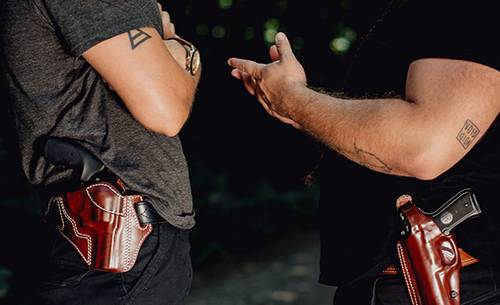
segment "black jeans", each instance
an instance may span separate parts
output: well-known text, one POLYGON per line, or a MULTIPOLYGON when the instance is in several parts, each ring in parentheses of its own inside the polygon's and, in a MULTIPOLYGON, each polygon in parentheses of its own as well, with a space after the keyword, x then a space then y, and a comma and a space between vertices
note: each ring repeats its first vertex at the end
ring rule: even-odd
MULTIPOLYGON (((374 280, 366 279, 358 281, 350 285, 339 287, 337 290, 334 301, 334 305, 407 305, 411 304, 406 291, 404 280, 400 274, 396 276, 381 276, 374 280)), ((461 305, 500 305, 500 271, 479 263, 465 267, 461 271, 461 305)))
POLYGON ((40 290, 37 296, 39 300, 37 304, 63 305, 155 305, 159 304, 172 305, 184 304, 184 300, 189 291, 192 278, 192 271, 190 255, 189 233, 175 228, 168 224, 155 225, 153 230, 142 246, 136 264, 128 273, 108 273, 89 270, 71 245, 56 232, 55 242, 50 254, 49 267, 41 284, 40 290))

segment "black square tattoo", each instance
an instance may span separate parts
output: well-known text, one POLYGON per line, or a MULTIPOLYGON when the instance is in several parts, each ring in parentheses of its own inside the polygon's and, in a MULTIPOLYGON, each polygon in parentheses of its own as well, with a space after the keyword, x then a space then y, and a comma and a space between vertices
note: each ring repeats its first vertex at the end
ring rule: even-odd
POLYGON ((463 147, 465 149, 467 149, 470 145, 473 142, 480 132, 479 128, 470 120, 468 118, 461 130, 457 136, 457 139, 463 147))

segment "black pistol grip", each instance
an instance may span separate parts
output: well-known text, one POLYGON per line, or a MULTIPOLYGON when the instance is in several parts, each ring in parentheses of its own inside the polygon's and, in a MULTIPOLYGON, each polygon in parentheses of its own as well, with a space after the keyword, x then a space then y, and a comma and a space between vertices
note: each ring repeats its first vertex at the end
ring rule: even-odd
POLYGON ((73 141, 66 139, 50 137, 45 141, 44 151, 44 155, 48 162, 49 162, 53 165, 74 170, 81 182, 88 182, 96 174, 104 169, 104 165, 82 146, 73 141))

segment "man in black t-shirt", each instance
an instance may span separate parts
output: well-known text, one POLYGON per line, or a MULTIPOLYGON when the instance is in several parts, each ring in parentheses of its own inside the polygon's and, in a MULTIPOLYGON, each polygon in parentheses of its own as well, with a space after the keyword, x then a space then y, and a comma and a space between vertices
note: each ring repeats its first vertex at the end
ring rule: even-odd
POLYGON ((344 88, 345 98, 337 98, 308 89, 304 71, 292 52, 287 37, 280 32, 276 38, 276 45, 270 48, 271 63, 266 65, 235 58, 229 60, 233 76, 241 80, 249 92, 255 96, 270 115, 319 139, 331 149, 321 166, 321 283, 339 286, 334 304, 409 304, 402 278, 398 276, 380 276, 380 272, 393 261, 398 230, 394 218, 396 197, 409 192, 425 211, 434 211, 459 190, 469 187, 476 193, 483 212, 483 216, 460 225, 455 232, 460 246, 481 262, 462 269, 462 301, 472 304, 499 304, 500 294, 496 288, 500 283, 499 261, 500 251, 500 211, 495 194, 500 183, 500 136, 497 116, 500 109, 500 48, 496 40, 500 33, 497 18, 500 11, 492 2, 480 1, 472 5, 465 1, 402 1, 392 1, 387 12, 366 38, 355 58, 344 88))
MULTIPOLYGON (((189 116, 200 74, 192 47, 175 37, 175 29, 168 14, 153 0, 84 0, 4 0, 0 5, 0 39, 2 71, 12 103, 11 108, 16 127, 23 168, 28 180, 42 192, 54 198, 70 190, 53 187, 74 183, 71 169, 52 165, 38 144, 48 137, 69 139, 89 152, 105 166, 107 174, 119 178, 122 195, 141 194, 148 211, 157 214, 153 224, 138 221, 138 216, 120 206, 111 212, 107 204, 129 204, 127 197, 106 197, 121 199, 105 203, 105 208, 94 202, 97 213, 111 215, 104 222, 118 224, 121 220, 114 215, 124 216, 141 230, 153 230, 149 237, 141 239, 140 253, 132 252, 129 231, 107 231, 109 239, 120 238, 124 245, 111 260, 122 255, 130 271, 123 273, 106 273, 93 270, 82 260, 93 254, 72 247, 70 242, 55 232, 49 259, 49 267, 44 275, 40 297, 36 304, 182 304, 190 286, 192 273, 189 251, 188 231, 195 223, 187 165, 178 134, 189 116), (138 255, 138 259, 132 269, 130 255, 138 255)), ((77 230, 86 223, 71 219, 58 205, 62 223, 70 221, 77 238, 88 237, 87 249, 106 248, 92 243, 92 239, 77 230)), ((49 202, 43 201, 46 212, 52 212, 49 202)), ((110 246, 100 253, 104 256, 111 247, 110 246)))

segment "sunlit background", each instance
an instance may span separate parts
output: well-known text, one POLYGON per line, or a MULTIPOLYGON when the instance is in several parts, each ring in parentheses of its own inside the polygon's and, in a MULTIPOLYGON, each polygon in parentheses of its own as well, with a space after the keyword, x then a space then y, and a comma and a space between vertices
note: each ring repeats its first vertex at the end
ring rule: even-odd
MULTIPOLYGON (((303 180, 315 167, 321 155, 321 146, 306 136, 268 117, 255 100, 247 95, 239 83, 230 77, 226 60, 233 55, 268 62, 267 48, 273 43, 275 34, 280 30, 288 34, 295 52, 307 71, 309 84, 336 91, 341 89, 343 76, 356 46, 384 8, 386 0, 363 1, 359 0, 205 0, 179 1, 162 1, 164 8, 170 12, 178 33, 198 46, 202 54, 204 71, 192 117, 182 133, 185 152, 189 162, 198 223, 191 236, 195 276, 188 305, 214 305, 331 304, 333 289, 317 285, 319 251, 317 225, 317 202, 319 194, 317 185, 306 187, 303 180)), ((40 269, 37 252, 45 246, 40 234, 44 231, 37 199, 23 178, 15 150, 15 136, 8 120, 2 117, 2 134, 0 145, 0 184, 2 188, 0 203, 0 228, 2 244, 0 254, 0 304, 31 305, 30 298, 36 276, 40 269)), ((6 104, 6 96, 2 94, 2 102, 6 104)))

